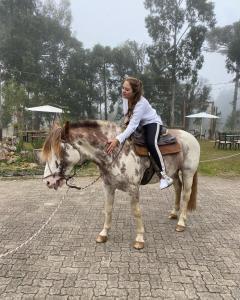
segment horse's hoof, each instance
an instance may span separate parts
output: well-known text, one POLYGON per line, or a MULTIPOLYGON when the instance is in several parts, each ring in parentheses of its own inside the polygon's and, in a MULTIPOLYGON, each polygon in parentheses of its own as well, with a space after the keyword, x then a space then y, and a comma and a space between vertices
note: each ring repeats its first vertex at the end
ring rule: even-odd
POLYGON ((177 219, 178 217, 176 214, 170 213, 169 217, 167 218, 172 219, 177 219))
POLYGON ((105 243, 107 241, 108 237, 106 236, 98 235, 96 239, 96 242, 99 243, 105 243))
POLYGON ((133 243, 133 248, 138 249, 136 250, 140 250, 144 248, 144 242, 140 242, 136 241, 133 243))
POLYGON ((185 226, 179 225, 176 226, 176 230, 177 232, 181 232, 185 231, 185 226))

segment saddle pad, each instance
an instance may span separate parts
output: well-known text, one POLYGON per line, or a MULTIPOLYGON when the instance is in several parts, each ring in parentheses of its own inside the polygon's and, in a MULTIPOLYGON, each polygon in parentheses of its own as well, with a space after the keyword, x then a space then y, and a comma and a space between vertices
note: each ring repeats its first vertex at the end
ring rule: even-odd
MULTIPOLYGON (((159 146, 159 148, 161 152, 162 155, 173 154, 179 153, 181 151, 181 147, 179 143, 177 142, 173 144, 163 145, 159 146)), ((148 151, 146 147, 142 146, 141 146, 134 144, 134 149, 136 154, 140 156, 148 156, 148 151)))

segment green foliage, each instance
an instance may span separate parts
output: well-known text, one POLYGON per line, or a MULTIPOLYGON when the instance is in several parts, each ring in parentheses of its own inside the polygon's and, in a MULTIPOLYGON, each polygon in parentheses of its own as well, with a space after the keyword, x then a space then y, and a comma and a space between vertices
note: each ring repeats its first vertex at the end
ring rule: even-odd
POLYGON ((2 94, 4 99, 4 103, 2 107, 3 111, 2 115, 2 119, 3 125, 8 126, 8 125, 12 120, 13 122, 13 116, 15 116, 15 121, 18 125, 19 130, 23 129, 24 116, 26 115, 25 108, 28 102, 28 98, 25 90, 24 87, 16 83, 16 82, 12 80, 5 83, 3 87, 3 92, 2 94))
POLYGON ((240 42, 240 21, 232 24, 233 25, 228 25, 223 27, 219 27, 209 33, 208 38, 209 45, 211 50, 214 51, 219 52, 227 56, 226 63, 226 67, 228 72, 235 73, 235 88, 232 105, 233 105, 232 113, 226 124, 228 126, 230 125, 232 130, 237 129, 239 125, 239 119, 237 109, 238 88, 240 76, 240 52, 239 48, 240 42))

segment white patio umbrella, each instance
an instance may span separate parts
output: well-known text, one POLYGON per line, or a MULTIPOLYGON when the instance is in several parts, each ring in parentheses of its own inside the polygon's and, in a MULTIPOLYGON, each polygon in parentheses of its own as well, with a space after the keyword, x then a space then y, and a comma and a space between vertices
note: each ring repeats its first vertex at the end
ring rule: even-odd
POLYGON ((200 112, 200 113, 193 114, 185 116, 188 118, 201 118, 201 122, 200 133, 202 136, 202 122, 204 118, 207 119, 215 119, 219 118, 218 116, 214 115, 204 112, 200 112))
POLYGON ((54 113, 63 113, 63 110, 59 108, 53 106, 47 105, 42 105, 44 106, 40 106, 34 107, 26 108, 26 110, 31 111, 45 112, 54 113))

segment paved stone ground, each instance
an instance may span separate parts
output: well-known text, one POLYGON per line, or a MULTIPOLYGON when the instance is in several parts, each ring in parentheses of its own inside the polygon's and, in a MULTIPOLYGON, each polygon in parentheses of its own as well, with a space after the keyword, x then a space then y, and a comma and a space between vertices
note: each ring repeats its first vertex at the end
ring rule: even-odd
MULTIPOLYGON (((106 244, 95 244, 95 238, 103 225, 103 190, 100 182, 81 192, 71 190, 51 220, 42 231, 27 244, 13 253, 0 258, 0 299, 143 299, 226 299, 240 299, 240 188, 239 179, 223 179, 200 177, 197 211, 189 215, 187 231, 180 233, 175 232, 176 221, 167 219, 173 203, 173 188, 160 192, 157 185, 142 187, 141 202, 146 232, 146 245, 143 250, 137 251, 131 248, 131 243, 134 239, 134 222, 130 214, 130 206, 127 195, 117 191, 113 216, 113 225, 109 240, 106 244)), ((28 180, 0 180, 0 254, 15 248, 40 229, 57 207, 67 188, 57 192, 47 189, 38 178, 28 180)), ((81 179, 82 184, 90 182, 91 178, 81 179)))

